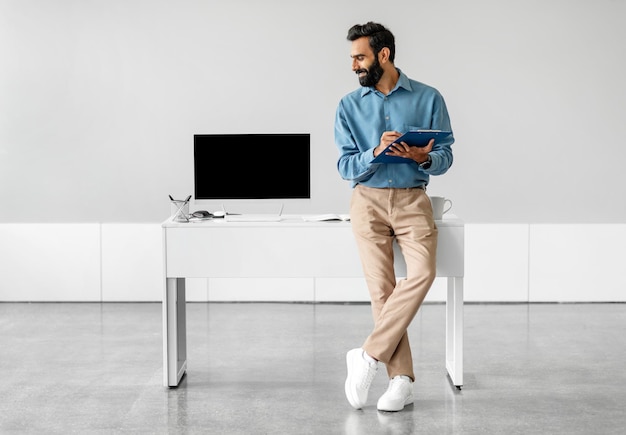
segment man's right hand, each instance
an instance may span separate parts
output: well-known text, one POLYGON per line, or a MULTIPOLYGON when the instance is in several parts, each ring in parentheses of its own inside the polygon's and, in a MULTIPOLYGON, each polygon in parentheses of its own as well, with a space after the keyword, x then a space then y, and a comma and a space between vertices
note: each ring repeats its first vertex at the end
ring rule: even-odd
POLYGON ((374 157, 378 156, 382 152, 391 144, 395 142, 399 138, 403 135, 399 132, 395 131, 385 131, 381 136, 379 145, 374 149, 374 157))

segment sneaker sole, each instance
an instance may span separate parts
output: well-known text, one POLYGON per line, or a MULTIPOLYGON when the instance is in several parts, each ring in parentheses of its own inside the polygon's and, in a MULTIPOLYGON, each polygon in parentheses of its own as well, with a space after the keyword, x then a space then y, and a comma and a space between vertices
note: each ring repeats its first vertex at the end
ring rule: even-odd
POLYGON ((353 370, 351 370, 351 364, 350 351, 346 356, 347 371, 348 375, 345 384, 345 393, 348 400, 351 406, 356 409, 361 409, 364 404, 361 404, 358 399, 354 397, 355 394, 350 387, 352 375, 353 370))
POLYGON ((377 404, 377 409, 380 411, 390 412, 394 412, 401 411, 406 406, 413 403, 414 402, 414 398, 412 396, 408 398, 407 399, 403 405, 399 408, 386 407, 382 407, 377 404))

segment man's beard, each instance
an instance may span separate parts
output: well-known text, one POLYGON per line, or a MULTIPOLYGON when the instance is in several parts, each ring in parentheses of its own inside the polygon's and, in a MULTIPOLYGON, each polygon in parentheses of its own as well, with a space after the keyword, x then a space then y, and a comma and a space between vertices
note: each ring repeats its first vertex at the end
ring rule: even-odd
POLYGON ((371 87, 376 85, 380 80, 383 74, 383 70, 377 58, 376 58, 373 64, 367 69, 360 69, 355 73, 359 74, 364 71, 367 74, 358 77, 360 82, 361 86, 366 87, 371 87))

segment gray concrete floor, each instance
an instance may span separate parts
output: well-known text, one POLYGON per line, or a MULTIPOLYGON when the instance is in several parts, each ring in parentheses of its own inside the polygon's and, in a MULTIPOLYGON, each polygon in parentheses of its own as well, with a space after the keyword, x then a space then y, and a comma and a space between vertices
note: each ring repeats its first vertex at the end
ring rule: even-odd
POLYGON ((424 304, 409 330, 416 365, 415 403, 399 413, 378 412, 374 404, 387 385, 383 366, 375 380, 365 409, 352 410, 344 396, 345 351, 359 346, 372 326, 369 305, 217 303, 188 303, 188 371, 178 388, 163 387, 161 303, 0 303, 0 433, 57 434, 112 434, 116 433, 179 434, 622 434, 626 432, 626 339, 626 304, 469 304, 465 306, 465 385, 460 391, 450 384, 444 365, 444 305, 424 304))

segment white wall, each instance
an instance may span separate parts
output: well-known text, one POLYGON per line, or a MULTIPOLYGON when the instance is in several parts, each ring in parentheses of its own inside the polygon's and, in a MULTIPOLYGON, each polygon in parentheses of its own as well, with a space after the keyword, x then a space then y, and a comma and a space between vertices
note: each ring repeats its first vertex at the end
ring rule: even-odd
POLYGON ((286 213, 346 211, 351 189, 336 173, 332 128, 335 107, 340 97, 359 85, 351 69, 346 31, 353 24, 375 19, 389 26, 397 37, 397 65, 412 77, 440 88, 448 103, 456 136, 454 167, 446 175, 432 179, 431 193, 452 197, 456 213, 470 223, 625 223, 626 217, 626 179, 621 167, 626 155, 621 127, 626 104, 625 2, 610 0, 479 0, 471 2, 456 0, 327 1, 235 0, 224 2, 201 0, 22 0, 0 0, 0 222, 160 222, 170 210, 166 195, 185 196, 192 192, 192 139, 194 133, 263 132, 309 132, 312 136, 312 201, 286 213))
MULTIPOLYGON (((309 132, 312 136, 312 199, 285 213, 346 212, 351 189, 337 174, 333 130, 334 110, 341 96, 359 86, 350 68, 347 28, 372 19, 386 24, 397 36, 397 66, 416 79, 437 87, 447 100, 456 137, 454 165, 446 175, 433 178, 428 192, 453 199, 455 213, 468 223, 468 246, 482 244, 501 249, 505 239, 525 250, 503 250, 509 257, 483 255, 501 265, 513 278, 502 300, 620 299, 614 288, 621 285, 611 256, 620 251, 626 212, 626 173, 621 169, 626 156, 621 126, 626 107, 625 2, 612 0, 476 0, 450 0, 330 1, 233 0, 226 2, 199 0, 0 0, 0 208, 2 271, 12 277, 0 286, 0 300, 22 300, 29 292, 50 291, 50 299, 64 300, 79 291, 85 300, 153 299, 155 279, 155 265, 130 270, 118 254, 125 251, 125 237, 137 238, 161 252, 155 229, 169 214, 168 194, 181 197, 192 193, 192 140, 195 133, 309 132), (582 237, 566 253, 554 247, 573 237, 582 237), (585 237, 589 228, 601 236, 598 246, 585 237), (62 272, 79 266, 85 275, 72 277, 62 272), (55 257, 48 249, 59 242, 65 248, 55 257), (29 240, 34 257, 24 254, 23 239, 29 240), (562 275, 573 263, 578 268, 563 281, 562 275), (34 224, 37 240, 21 225, 34 224), (572 260, 552 265, 556 254, 572 260), (49 234, 54 223, 61 232, 49 234), (593 284, 606 289, 588 291, 593 284)), ((485 275, 487 264, 468 256, 466 281, 470 298, 491 300, 500 275, 485 275)), ((191 291, 204 299, 202 283, 191 291)))
MULTIPOLYGON (((132 224, 0 224, 0 301, 161 301, 163 293, 163 269, 162 232, 160 224, 132 224)), ((626 244, 626 224, 467 224, 465 231, 465 302, 626 302, 626 277, 623 273, 623 248, 626 244)), ((194 301, 304 301, 310 302, 369 301, 364 279, 352 278, 267 278, 195 278, 187 280, 187 300, 194 301)), ((446 281, 438 277, 426 300, 437 302, 446 300, 446 281)))

